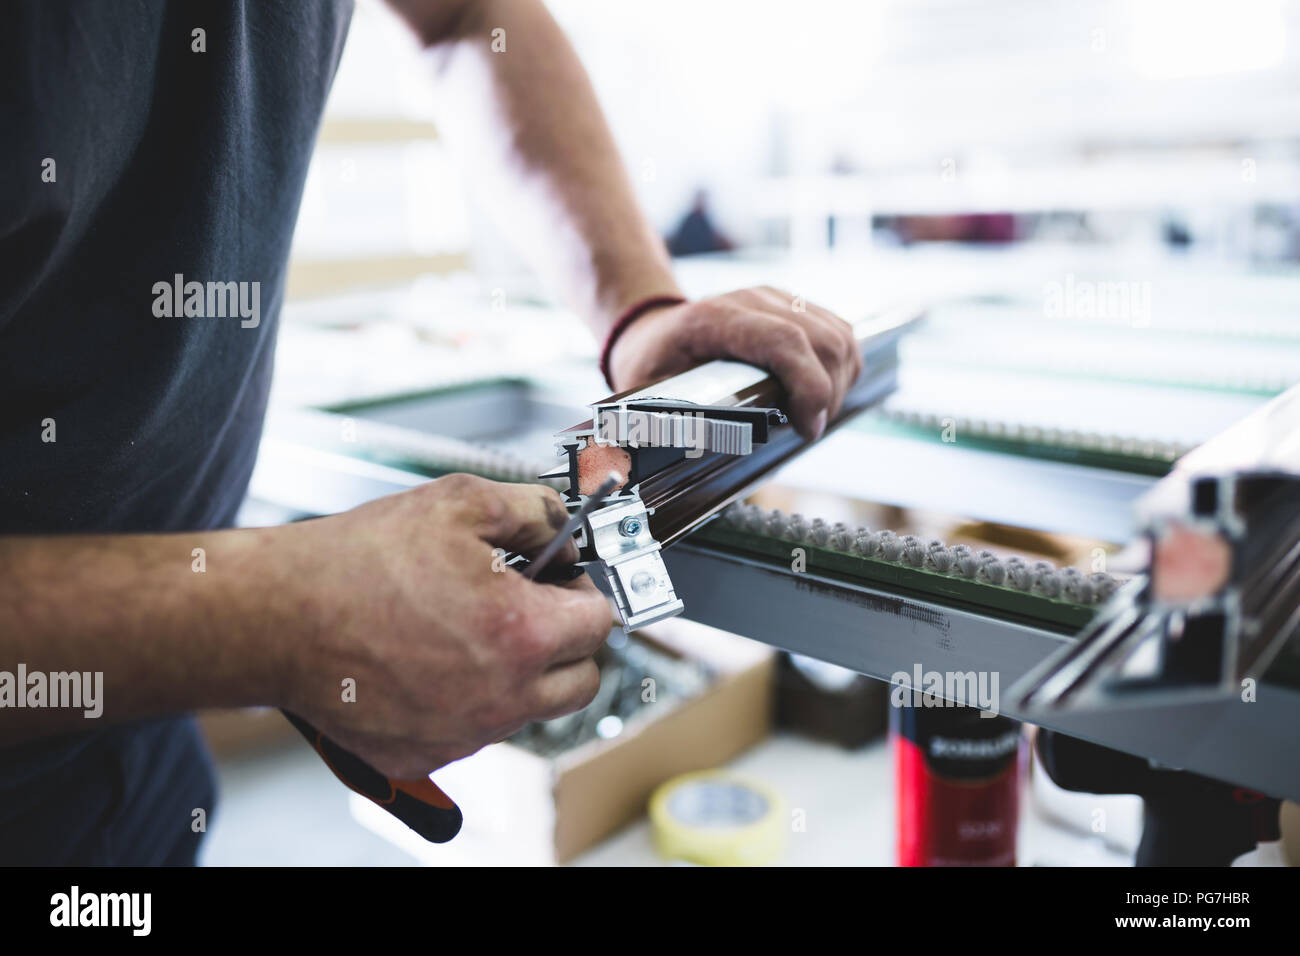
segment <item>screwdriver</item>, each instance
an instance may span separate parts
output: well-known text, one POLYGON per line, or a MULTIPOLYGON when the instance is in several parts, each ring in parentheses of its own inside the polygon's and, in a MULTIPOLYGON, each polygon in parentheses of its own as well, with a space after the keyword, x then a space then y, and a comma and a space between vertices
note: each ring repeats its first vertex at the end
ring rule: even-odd
MULTIPOLYGON (((421 779, 401 781, 389 778, 349 751, 340 746, 302 718, 287 711, 281 711, 291 724, 300 732, 338 779, 353 791, 373 801, 430 842, 443 843, 452 839, 461 829, 464 817, 456 804, 427 776, 421 779)), ((524 567, 510 563, 530 580, 540 581, 549 564, 579 529, 585 519, 624 478, 612 470, 596 493, 588 497, 555 537, 524 567)), ((563 572, 552 576, 562 580, 577 575, 563 572)), ((581 568, 573 566, 566 571, 581 573, 581 568)), ((527 559, 517 556, 521 565, 527 559)))
POLYGON ((302 734, 337 778, 353 791, 373 801, 430 842, 443 843, 452 839, 460 830, 463 820, 461 812, 454 802, 429 778, 401 781, 389 778, 349 751, 341 747, 302 718, 287 711, 281 711, 291 724, 302 734))
POLYGON ((526 577, 532 580, 539 580, 547 566, 572 538, 582 526, 587 516, 602 504, 604 500, 625 478, 616 471, 611 470, 607 477, 593 494, 587 496, 582 504, 568 520, 560 531, 521 572, 526 577))

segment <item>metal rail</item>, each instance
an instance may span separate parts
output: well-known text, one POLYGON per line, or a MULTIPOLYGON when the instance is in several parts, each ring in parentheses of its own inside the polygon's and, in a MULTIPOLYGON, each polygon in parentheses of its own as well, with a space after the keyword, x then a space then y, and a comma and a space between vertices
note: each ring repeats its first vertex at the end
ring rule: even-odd
MULTIPOLYGON (((1074 639, 1053 632, 975 612, 892 594, 808 570, 800 573, 770 562, 732 554, 686 541, 663 553, 686 607, 685 617, 791 651, 834 663, 886 681, 899 671, 978 672, 997 674, 1001 691, 1074 639)), ((1253 702, 1220 699, 1112 708, 1104 712, 1034 715, 1040 725, 1177 768, 1185 769, 1280 797, 1300 798, 1300 738, 1294 730, 1300 714, 1300 691, 1262 681, 1253 702)), ((1011 717, 1027 717, 1014 709, 1000 708, 1011 717)))

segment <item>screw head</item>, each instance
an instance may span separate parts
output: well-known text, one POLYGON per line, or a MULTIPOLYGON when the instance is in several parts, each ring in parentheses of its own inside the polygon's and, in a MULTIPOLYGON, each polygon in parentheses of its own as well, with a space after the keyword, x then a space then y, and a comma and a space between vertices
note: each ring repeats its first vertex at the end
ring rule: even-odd
POLYGON ((633 576, 630 583, 631 590, 637 594, 644 596, 656 590, 658 585, 655 575, 645 571, 640 571, 633 576))
POLYGON ((632 517, 627 517, 620 522, 619 529, 621 535, 629 537, 636 537, 641 531, 642 527, 641 522, 638 518, 632 517))

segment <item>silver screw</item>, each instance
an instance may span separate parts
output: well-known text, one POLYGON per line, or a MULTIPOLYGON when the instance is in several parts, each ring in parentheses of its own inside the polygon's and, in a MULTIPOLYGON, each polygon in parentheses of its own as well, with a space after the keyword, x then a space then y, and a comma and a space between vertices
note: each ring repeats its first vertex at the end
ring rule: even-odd
POLYGON ((641 531, 642 526, 639 519, 634 517, 627 517, 620 522, 619 529, 621 535, 629 537, 636 537, 641 531))
POLYGON ((641 571, 633 575, 630 584, 632 591, 639 595, 645 596, 657 589, 658 583, 654 575, 646 571, 641 571))

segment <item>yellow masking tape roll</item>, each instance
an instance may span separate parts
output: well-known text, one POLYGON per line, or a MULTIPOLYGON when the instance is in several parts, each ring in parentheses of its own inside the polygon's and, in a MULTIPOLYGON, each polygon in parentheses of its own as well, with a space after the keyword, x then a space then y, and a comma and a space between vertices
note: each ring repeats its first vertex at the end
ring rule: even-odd
POLYGON ((746 866, 765 865, 775 861, 785 849, 788 826, 783 801, 773 790, 754 781, 720 771, 703 771, 673 778, 660 786, 652 795, 649 810, 657 851, 668 860, 682 860, 708 866, 746 866))

